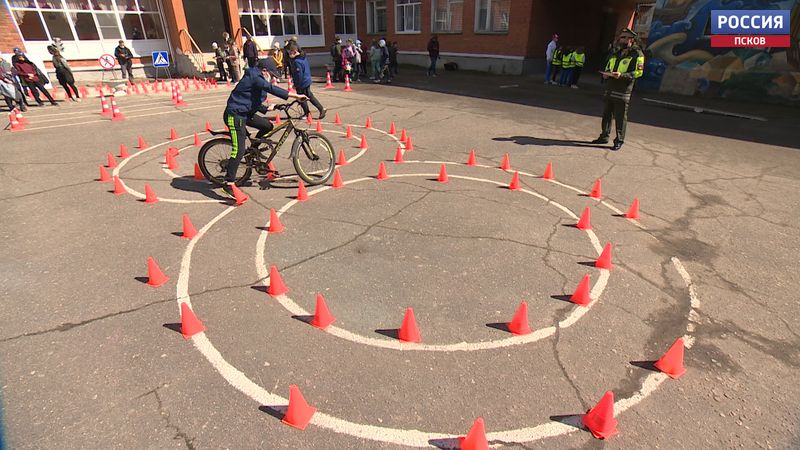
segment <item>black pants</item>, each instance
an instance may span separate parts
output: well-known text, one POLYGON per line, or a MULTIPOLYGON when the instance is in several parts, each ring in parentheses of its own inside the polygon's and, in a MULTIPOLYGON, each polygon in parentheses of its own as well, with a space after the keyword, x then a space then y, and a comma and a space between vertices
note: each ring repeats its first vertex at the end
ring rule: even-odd
MULTIPOLYGON (((319 101, 315 96, 311 90, 311 86, 303 88, 295 88, 298 94, 306 95, 309 99, 309 100, 320 112, 324 109, 322 105, 319 101)), ((300 104, 303 109, 305 117, 307 116, 310 110, 308 106, 308 102, 301 102, 300 104)))
POLYGON ((629 103, 621 99, 617 99, 607 96, 604 99, 604 108, 602 120, 602 130, 599 138, 608 139, 611 129, 612 116, 615 123, 616 133, 616 137, 615 141, 624 142, 626 130, 627 118, 629 103))
POLYGON ((340 58, 335 58, 334 65, 333 77, 333 81, 342 81, 344 80, 343 73, 343 69, 340 58))
POLYGON ((226 71, 224 65, 224 59, 216 59, 216 64, 219 71, 220 77, 220 81, 225 81, 227 80, 227 76, 226 71))
POLYGON ((131 80, 135 77, 133 77, 132 68, 132 60, 128 60, 124 63, 120 62, 120 69, 122 74, 122 78, 126 80, 126 73, 127 71, 127 75, 131 80))
POLYGON ((250 68, 255 67, 256 64, 258 59, 257 57, 248 57, 246 58, 249 69, 250 68))
POLYGON ((576 67, 573 71, 572 79, 571 84, 573 85, 577 85, 581 75, 582 69, 582 67, 576 67))
POLYGON ((551 82, 555 82, 558 78, 561 71, 561 65, 553 65, 552 70, 552 75, 551 82))
POLYGON ((65 91, 66 94, 69 99, 76 98, 80 98, 78 90, 73 81, 65 81, 59 80, 59 83, 65 91))
POLYGON ((266 117, 255 115, 249 117, 245 117, 231 114, 226 111, 224 114, 223 119, 230 131, 232 143, 232 151, 229 159, 225 178, 226 182, 231 183, 235 182, 238 168, 242 158, 246 152, 246 143, 247 133, 246 126, 258 129, 256 137, 261 138, 272 130, 273 126, 266 117))
POLYGON ((41 81, 29 81, 25 83, 30 90, 36 102, 40 105, 43 103, 40 97, 39 92, 40 90, 50 102, 52 104, 56 104, 54 99, 44 86, 41 81))

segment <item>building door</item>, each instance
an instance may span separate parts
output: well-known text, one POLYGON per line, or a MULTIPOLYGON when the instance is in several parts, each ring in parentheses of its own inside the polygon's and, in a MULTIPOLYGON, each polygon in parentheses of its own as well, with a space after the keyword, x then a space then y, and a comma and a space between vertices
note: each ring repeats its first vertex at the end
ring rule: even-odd
POLYGON ((232 33, 230 29, 230 21, 227 12, 227 0, 183 0, 184 10, 189 32, 193 39, 203 52, 212 52, 211 43, 216 42, 222 46, 222 32, 232 33))

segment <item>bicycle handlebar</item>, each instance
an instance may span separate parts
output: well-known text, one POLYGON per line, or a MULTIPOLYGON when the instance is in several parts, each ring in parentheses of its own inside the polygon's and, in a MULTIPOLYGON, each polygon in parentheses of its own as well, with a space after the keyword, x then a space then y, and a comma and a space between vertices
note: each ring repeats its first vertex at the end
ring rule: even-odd
POLYGON ((283 111, 287 119, 301 119, 304 117, 302 114, 295 117, 289 114, 292 107, 300 104, 299 100, 294 100, 288 103, 276 104, 273 111, 283 111))

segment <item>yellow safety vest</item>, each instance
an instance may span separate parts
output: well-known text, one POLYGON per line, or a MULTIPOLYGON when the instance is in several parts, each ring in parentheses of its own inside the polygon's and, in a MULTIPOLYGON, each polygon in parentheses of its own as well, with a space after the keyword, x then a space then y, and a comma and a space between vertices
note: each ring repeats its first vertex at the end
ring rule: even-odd
POLYGON ((561 64, 561 60, 562 54, 561 50, 557 49, 555 49, 553 55, 552 65, 556 66, 560 66, 561 64))
POLYGON ((573 66, 572 57, 574 52, 570 52, 572 53, 565 54, 563 55, 562 60, 562 68, 567 69, 571 69, 573 66))
POLYGON ((585 58, 585 54, 583 53, 575 53, 574 55, 575 61, 575 65, 580 68, 584 66, 585 58))
POLYGON ((640 51, 639 54, 634 65, 630 65, 633 59, 632 56, 626 56, 618 59, 617 54, 612 55, 606 64, 605 71, 609 72, 632 73, 634 78, 642 77, 645 60, 644 56, 640 51))

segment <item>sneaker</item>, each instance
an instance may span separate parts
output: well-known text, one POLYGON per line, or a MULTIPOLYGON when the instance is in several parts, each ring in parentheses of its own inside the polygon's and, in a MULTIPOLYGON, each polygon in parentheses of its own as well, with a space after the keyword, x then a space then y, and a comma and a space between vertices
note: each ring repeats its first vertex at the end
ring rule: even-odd
POLYGON ((578 86, 576 85, 571 85, 570 87, 573 89, 578 89, 578 86))
POLYGON ((598 138, 590 142, 593 144, 606 144, 608 143, 608 139, 607 138, 599 137, 598 138))
POLYGON ((322 109, 319 114, 318 119, 319 120, 321 120, 325 118, 327 111, 327 109, 322 109))
POLYGON ((614 143, 611 149, 612 151, 616 151, 622 148, 623 142, 615 139, 614 142, 614 143))
POLYGON ((228 184, 225 184, 221 189, 221 194, 232 199, 235 199, 235 195, 233 191, 232 186, 228 184))

